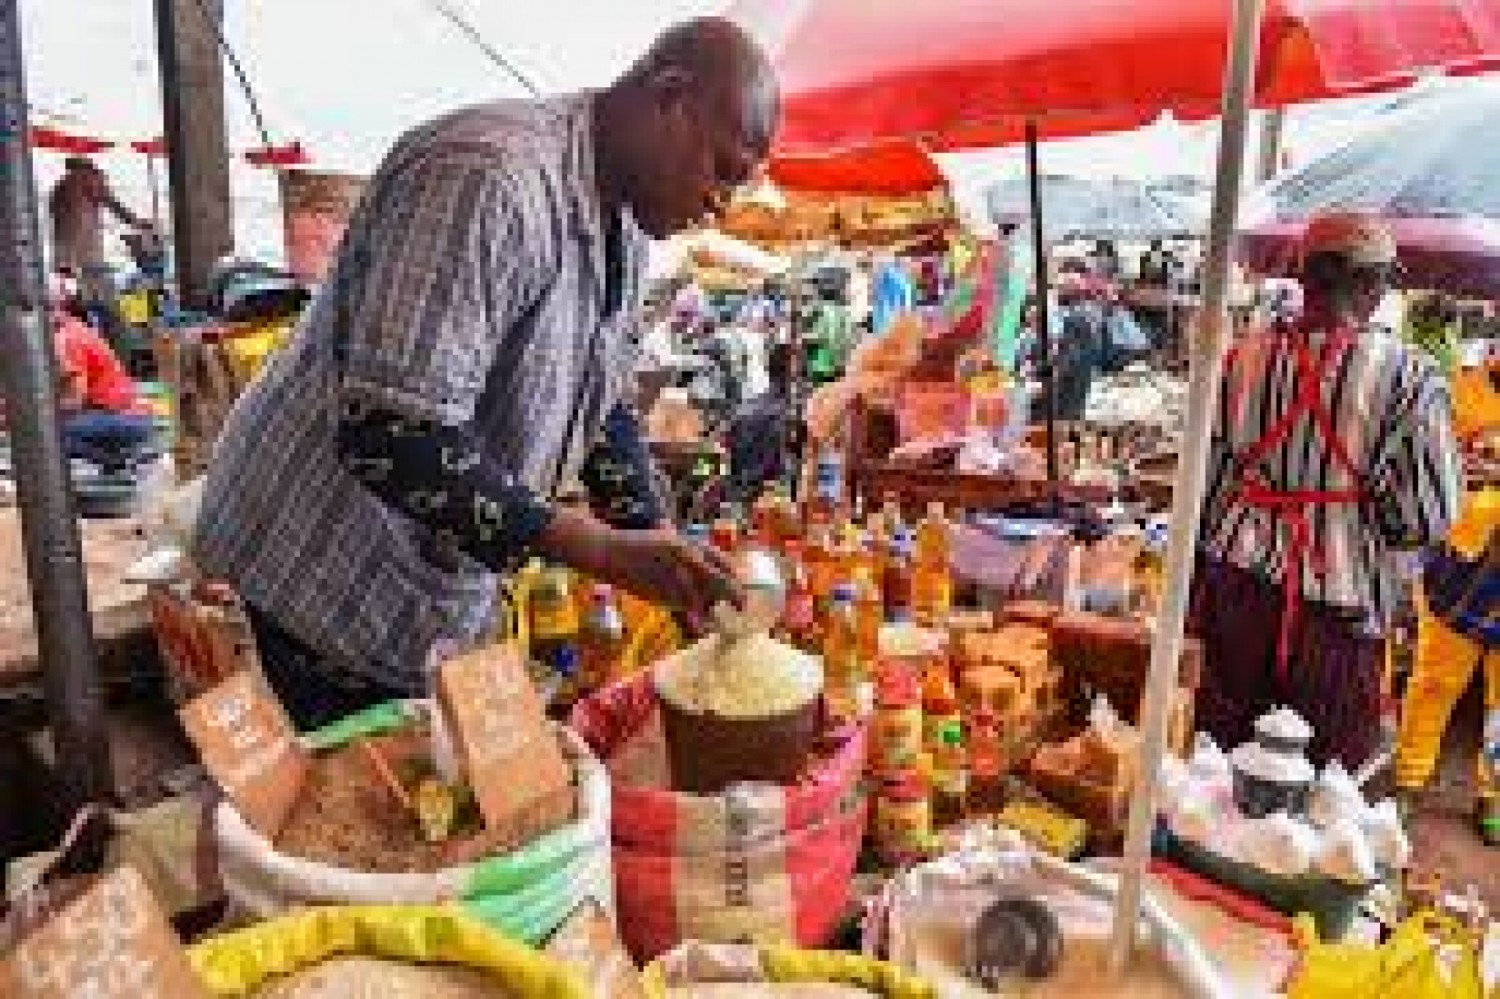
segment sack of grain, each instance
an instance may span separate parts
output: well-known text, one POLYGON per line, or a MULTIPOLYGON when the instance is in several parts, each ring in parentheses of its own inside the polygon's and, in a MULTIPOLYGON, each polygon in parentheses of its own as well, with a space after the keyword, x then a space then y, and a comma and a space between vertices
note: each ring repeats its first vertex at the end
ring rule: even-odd
POLYGON ((811 951, 776 946, 712 945, 695 942, 680 946, 651 964, 644 972, 648 999, 864 999, 933 999, 937 993, 925 981, 888 963, 848 953, 811 951))
POLYGON ((189 961, 212 994, 257 999, 353 999, 375 995, 390 999, 585 999, 590 995, 577 975, 555 960, 492 930, 456 909, 421 906, 315 907, 205 941, 189 949, 189 961))
POLYGON ((575 708, 572 724, 609 768, 613 783, 613 855, 622 939, 638 961, 648 961, 688 938, 715 942, 784 941, 811 947, 824 945, 847 910, 852 875, 866 821, 866 803, 859 785, 865 758, 864 728, 841 730, 817 753, 798 782, 789 785, 737 784, 714 796, 672 791, 661 713, 649 673, 598 692, 575 708))
MULTIPOLYGON (((509 852, 462 856, 466 844, 457 843, 453 863, 439 867, 423 849, 426 870, 401 871, 384 862, 396 856, 387 844, 374 843, 368 854, 377 860, 360 870, 305 856, 316 851, 299 842, 301 856, 291 854, 252 828, 231 804, 220 803, 214 822, 226 895, 239 914, 264 919, 302 905, 460 902, 475 917, 529 944, 538 944, 589 898, 611 913, 614 907, 609 853, 610 799, 608 774, 586 745, 573 733, 558 727, 557 734, 574 769, 577 807, 574 819, 509 852)), ((418 724, 426 709, 422 701, 379 706, 307 737, 320 753, 340 749, 360 739, 388 736, 418 724)), ((340 845, 350 841, 347 829, 340 834, 340 845)))

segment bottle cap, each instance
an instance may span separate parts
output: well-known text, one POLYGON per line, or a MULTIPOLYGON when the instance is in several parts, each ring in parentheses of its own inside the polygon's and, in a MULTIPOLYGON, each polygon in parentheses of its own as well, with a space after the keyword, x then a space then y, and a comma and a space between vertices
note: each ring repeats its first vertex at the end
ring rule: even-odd
POLYGON ((962 742, 962 731, 960 725, 954 723, 950 723, 942 727, 940 734, 940 742, 946 746, 959 746, 962 742))
POLYGON ((853 582, 841 582, 834 585, 831 590, 831 599, 836 602, 842 602, 853 603, 857 597, 857 591, 853 582))
POLYGON ((709 537, 709 531, 706 525, 699 523, 693 523, 686 526, 683 531, 685 537, 690 540, 696 542, 706 542, 709 537))
POLYGON ((570 679, 577 675, 580 657, 579 650, 571 645, 563 645, 554 652, 552 665, 556 673, 570 679))

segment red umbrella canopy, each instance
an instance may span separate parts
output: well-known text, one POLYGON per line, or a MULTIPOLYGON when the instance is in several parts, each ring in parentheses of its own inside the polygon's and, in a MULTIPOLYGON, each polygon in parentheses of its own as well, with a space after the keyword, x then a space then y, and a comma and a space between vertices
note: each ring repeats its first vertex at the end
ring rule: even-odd
MULTIPOLYGON (((935 148, 958 148, 964 128, 1011 117, 1112 113, 1148 117, 1163 109, 1211 113, 1221 94, 1233 6, 1230 0, 1075 0, 1068 2, 1030 0, 807 0, 741 0, 733 14, 768 42, 776 56, 785 95, 783 143, 788 147, 853 144, 899 135, 932 136, 935 148)), ((1283 103, 1376 89, 1409 80, 1416 69, 1476 70, 1500 66, 1500 0, 1269 0, 1262 31, 1257 96, 1262 103, 1283 103)))
POLYGON ((32 125, 29 129, 29 140, 33 148, 72 155, 91 155, 110 149, 114 144, 110 141, 74 134, 54 127, 42 125, 32 125))
POLYGON ((897 139, 822 155, 776 155, 769 163, 769 176, 780 189, 800 192, 881 195, 920 194, 946 185, 944 176, 928 152, 917 141, 897 139))

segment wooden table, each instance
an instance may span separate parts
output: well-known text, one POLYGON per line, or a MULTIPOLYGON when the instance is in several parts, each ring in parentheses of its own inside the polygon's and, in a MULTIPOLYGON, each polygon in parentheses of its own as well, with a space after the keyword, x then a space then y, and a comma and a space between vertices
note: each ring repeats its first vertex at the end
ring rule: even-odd
POLYGON ((860 467, 857 479, 867 509, 878 507, 889 494, 898 497, 906 517, 917 516, 924 512, 929 502, 941 502, 950 509, 991 510, 1040 503, 1055 495, 1066 501, 1104 503, 1110 499, 1110 489, 1100 486, 1081 486, 979 473, 909 468, 882 462, 869 462, 860 467))
MULTIPOLYGON (((103 660, 115 659, 108 654, 121 643, 133 646, 151 638, 149 614, 146 607, 144 587, 123 582, 124 571, 145 552, 145 544, 134 519, 80 521, 93 629, 103 660)), ((18 510, 13 507, 0 509, 0 591, 0 697, 39 692, 41 679, 26 567, 23 554, 18 510)))

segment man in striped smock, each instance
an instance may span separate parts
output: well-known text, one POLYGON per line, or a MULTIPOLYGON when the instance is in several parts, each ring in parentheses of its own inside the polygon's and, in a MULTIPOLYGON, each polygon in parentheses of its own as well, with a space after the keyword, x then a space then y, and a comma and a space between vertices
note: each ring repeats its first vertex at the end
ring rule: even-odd
MULTIPOLYGON (((403 136, 374 175, 341 243, 335 266, 290 343, 239 401, 218 443, 194 537, 194 555, 204 572, 233 584, 248 605, 268 678, 300 726, 318 725, 377 700, 423 692, 432 650, 477 639, 494 615, 497 577, 533 552, 668 606, 702 614, 720 598, 738 599, 728 564, 669 531, 638 522, 614 526, 554 502, 560 487, 579 477, 585 456, 626 392, 636 349, 637 311, 648 237, 662 238, 719 211, 767 154, 779 109, 775 78, 765 57, 739 28, 711 17, 670 29, 612 86, 596 93, 496 103, 455 112, 403 136)), ((636 522, 649 503, 623 510, 636 522)))
POLYGON ((1291 705, 1317 730, 1312 753, 1318 763, 1337 758, 1353 769, 1378 749, 1386 636, 1405 576, 1395 555, 1441 541, 1457 515, 1462 480, 1446 380, 1417 350, 1371 327, 1369 319, 1390 285, 1398 258, 1390 232, 1362 216, 1339 214, 1316 218, 1306 229, 1303 257, 1304 310, 1298 320, 1240 340, 1228 355, 1213 439, 1193 603, 1193 627, 1205 644, 1205 674, 1198 705, 1200 726, 1228 746, 1249 739, 1255 718, 1277 704, 1291 705))

